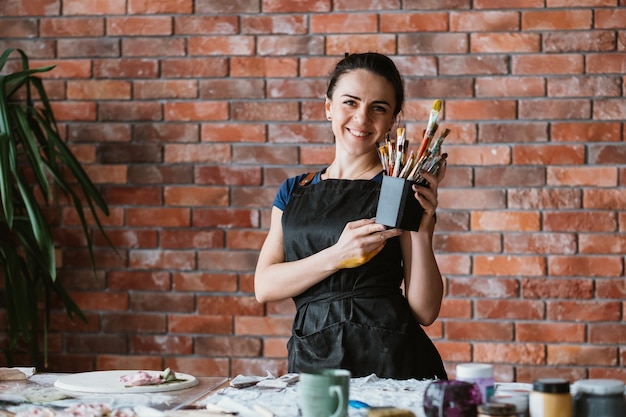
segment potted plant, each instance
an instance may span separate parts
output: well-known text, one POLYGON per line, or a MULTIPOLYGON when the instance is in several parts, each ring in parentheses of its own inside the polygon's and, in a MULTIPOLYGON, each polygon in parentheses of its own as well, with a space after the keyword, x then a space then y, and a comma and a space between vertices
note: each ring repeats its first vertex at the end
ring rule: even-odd
POLYGON ((17 351, 28 351, 33 366, 40 365, 43 350, 43 366, 47 367, 49 313, 53 302, 59 299, 70 318, 78 317, 85 321, 85 316, 58 280, 54 244, 51 225, 47 223, 43 210, 58 209, 62 195, 78 214, 87 243, 91 264, 95 271, 91 232, 85 214, 91 212, 93 219, 106 238, 98 214, 109 215, 107 204, 60 135, 42 80, 37 74, 52 70, 54 66, 30 69, 27 55, 23 51, 10 48, 4 51, 0 58, 0 276, 2 280, 7 324, 7 337, 5 352, 9 365, 14 364, 13 354, 17 351), (12 62, 21 63, 21 68, 12 72, 4 71, 9 57, 15 51, 21 59, 12 62))

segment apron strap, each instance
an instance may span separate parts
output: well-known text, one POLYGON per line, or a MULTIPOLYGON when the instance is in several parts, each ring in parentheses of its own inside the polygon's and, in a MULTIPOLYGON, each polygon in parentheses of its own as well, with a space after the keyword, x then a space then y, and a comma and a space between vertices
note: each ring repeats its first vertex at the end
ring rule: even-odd
POLYGON ((337 301, 349 298, 366 298, 381 297, 397 295, 401 295, 401 288, 361 288, 350 291, 332 292, 316 295, 300 297, 294 299, 297 310, 312 302, 330 302, 337 301))

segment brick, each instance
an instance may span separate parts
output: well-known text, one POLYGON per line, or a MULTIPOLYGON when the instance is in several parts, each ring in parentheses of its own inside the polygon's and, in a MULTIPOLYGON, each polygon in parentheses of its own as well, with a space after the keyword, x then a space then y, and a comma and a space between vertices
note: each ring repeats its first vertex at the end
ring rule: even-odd
MULTIPOLYGON (((454 10, 469 9, 471 8, 470 1, 468 0, 404 0, 403 5, 404 8, 409 10, 413 9, 417 9, 436 10, 443 9, 445 10, 450 9, 454 10)), ((360 0, 352 0, 356 3, 361 4, 360 0)), ((349 2, 350 0, 344 0, 349 2)))
POLYGON ((198 270, 239 271, 250 271, 255 269, 257 258, 257 253, 250 251, 214 251, 203 251, 198 253, 198 270))
POLYGON ((602 120, 624 120, 626 117, 626 105, 623 99, 602 99, 594 101, 593 119, 602 120))
POLYGON ((616 366, 618 363, 617 349, 610 347, 588 346, 564 345, 547 345, 547 363, 553 365, 593 365, 616 366))
POLYGON ((228 72, 227 61, 223 58, 210 57, 206 58, 187 58, 171 59, 164 62, 161 65, 163 77, 176 79, 183 78, 191 78, 224 77, 228 72))
POLYGON ((543 345, 530 343, 475 343, 474 348, 473 362, 492 363, 490 362, 502 363, 529 364, 538 365, 546 363, 546 355, 544 351, 543 345))
POLYGON ((576 368, 570 368, 562 366, 560 367, 551 366, 521 366, 516 367, 516 381, 521 382, 531 383, 536 380, 542 378, 562 378, 571 381, 575 381, 588 378, 584 368, 574 367, 576 368))
POLYGON ((527 31, 544 31, 567 30, 591 29, 593 18, 591 10, 548 10, 546 11, 528 11, 522 12, 521 16, 522 30, 527 31))
POLYGON ((473 7, 476 9, 509 8, 544 8, 544 0, 515 0, 511 1, 503 0, 475 0, 473 7))
POLYGON ((206 55, 253 55, 254 51, 255 41, 254 37, 245 35, 237 36, 212 36, 192 37, 187 40, 189 55, 193 56, 206 55))
POLYGON ((259 227, 260 221, 258 211, 253 209, 231 209, 226 208, 222 209, 193 209, 193 227, 259 227))
POLYGON ((261 356, 262 350, 262 344, 261 339, 250 337, 224 337, 217 336, 213 337, 200 337, 195 340, 195 354, 211 357, 257 357, 261 356))
POLYGON ((543 96, 545 92, 545 82, 543 78, 533 77, 514 77, 508 76, 506 77, 488 77, 477 79, 475 87, 477 97, 502 97, 525 96, 535 97, 536 96, 543 96))
POLYGON ((161 2, 152 2, 148 0, 128 0, 128 14, 187 14, 192 13, 193 8, 193 4, 192 0, 181 0, 161 2))
POLYGON ((96 145, 68 145, 68 147, 72 153, 81 164, 92 164, 96 162, 96 145))
POLYGON ((501 187, 528 187, 545 185, 545 169, 542 167, 477 167, 475 170, 475 186, 480 187, 500 186, 501 187))
POLYGON ((436 251, 445 253, 464 252, 501 252, 502 248, 500 234, 494 233, 481 233, 479 236, 473 233, 439 233, 434 236, 434 247, 436 251))
POLYGON ((548 53, 558 52, 592 52, 611 51, 616 49, 616 40, 614 32, 610 31, 559 31, 557 32, 548 32, 543 36, 542 43, 542 50, 548 53))
POLYGON ((622 209, 626 206, 626 202, 623 190, 615 189, 597 189, 595 190, 591 189, 589 190, 585 190, 583 194, 584 207, 594 209, 610 209, 608 210, 622 209))
MULTIPOLYGON (((352 33, 375 32, 378 30, 378 16, 375 14, 357 13, 359 14, 335 13, 330 14, 312 14, 310 17, 310 29, 311 33, 352 33)), ((381 32, 388 32, 384 15, 381 17, 380 28, 381 32)), ((405 23, 410 23, 410 17, 406 17, 405 23)))
MULTIPOLYGON (((132 138, 134 142, 199 142, 199 136, 200 128, 195 124, 178 124, 157 122, 155 123, 147 123, 134 126, 133 131, 132 138)), ((168 169, 183 168, 181 167, 165 166, 160 168, 164 170, 168 169)), ((136 166, 131 166, 131 168, 136 168, 136 166)))
POLYGON ((469 230, 469 213, 457 212, 448 212, 440 211, 438 218, 436 227, 437 231, 465 231, 469 230))
POLYGON ((535 231, 540 230, 540 214, 536 212, 514 211, 476 211, 471 213, 470 225, 472 230, 491 231, 535 231))
POLYGON ((585 167, 547 167, 547 185, 570 186, 586 186, 609 187, 617 185, 617 170, 613 167, 593 167, 589 166, 585 167))
POLYGON ((232 35, 238 33, 240 27, 238 17, 234 15, 230 16, 226 15, 202 16, 191 15, 189 16, 182 15, 178 16, 174 16, 174 32, 178 35, 205 35, 209 34, 232 35))
POLYGON ((501 298, 513 298, 517 296, 519 292, 519 284, 517 280, 513 279, 489 278, 481 278, 477 277, 467 278, 454 278, 450 277, 447 283, 447 295, 455 297, 478 297, 501 298))
MULTIPOLYGON (((209 123, 201 125, 201 142, 243 142, 247 143, 256 142, 265 142, 267 129, 265 124, 235 123, 209 123)), ((249 170, 253 172, 256 170, 249 170)))
POLYGON ((87 353, 98 352, 106 354, 123 354, 127 352, 127 343, 125 338, 117 337, 110 337, 109 335, 87 334, 80 334, 76 335, 70 335, 66 336, 65 341, 68 347, 67 349, 69 353, 87 353))
POLYGON ((556 279, 552 276, 550 279, 538 278, 524 278, 521 285, 522 291, 522 296, 525 298, 536 299, 565 298, 584 300, 593 298, 593 281, 589 279, 556 279))
POLYGON ((547 80, 548 96, 555 97, 577 97, 600 96, 608 97, 613 96, 620 96, 621 92, 621 78, 617 76, 587 76, 583 77, 579 76, 569 77, 547 80))
POLYGON ((89 177, 94 184, 122 184, 127 182, 127 166, 123 165, 88 165, 83 167, 89 177))
MULTIPOLYGON (((152 292, 138 292, 130 295, 130 310, 134 311, 151 312, 156 312, 189 313, 195 311, 195 295, 183 293, 178 294, 174 293, 152 292)), ((172 267, 176 267, 174 264, 172 267)))
POLYGON ((147 335, 131 335, 129 339, 129 347, 128 351, 131 355, 154 354, 166 354, 170 355, 174 354, 179 355, 189 355, 193 353, 193 337, 177 336, 147 335))
MULTIPOLYGON (((432 76, 437 75, 437 58, 430 56, 394 56, 392 58, 401 74, 405 74, 406 77, 411 76, 432 76)), ((330 73, 330 69, 322 74, 323 75, 330 73)), ((407 81, 405 78, 405 86, 407 81)), ((302 75, 305 75, 304 71, 302 75)))
POLYGON ((440 319, 450 318, 463 319, 468 319, 472 317, 472 301, 465 299, 456 299, 445 296, 441 306, 441 310, 439 314, 440 319))
MULTIPOLYGON (((148 230, 131 230, 127 229, 119 230, 112 230, 108 227, 106 230, 106 234, 111 243, 114 248, 153 248, 157 247, 157 235, 156 231, 148 230)), ((107 246, 108 242, 101 233, 94 233, 94 243, 98 246, 107 246)))
MULTIPOLYGON (((435 12, 422 13, 410 12, 406 12, 401 14, 380 14, 380 32, 386 32, 397 33, 399 28, 410 28, 410 32, 446 32, 448 29, 448 13, 442 12, 437 13, 435 12)), ((349 17, 346 23, 350 22, 349 15, 341 15, 349 17)), ((329 30, 329 32, 334 32, 338 30, 329 30)), ((374 30, 368 30, 370 33, 374 30)))
POLYGON ((165 291, 170 289, 171 285, 170 275, 168 272, 152 271, 111 271, 107 273, 107 281, 109 289, 116 290, 156 290, 165 291))
MULTIPOLYGON (((585 160, 585 146, 575 144, 571 145, 540 145, 534 144, 532 145, 513 146, 512 151, 512 159, 514 164, 519 165, 572 165, 583 164, 585 160)), ((547 167, 548 174, 552 167, 547 167)))
POLYGON ((108 36, 166 36, 173 35, 172 18, 167 16, 127 16, 123 17, 114 16, 107 18, 107 24, 106 28, 108 36))
POLYGON ((263 339, 263 356, 270 358, 282 358, 287 357, 287 338, 277 338, 273 337, 263 339))
POLYGON ((507 300, 476 300, 474 308, 474 317, 478 319, 496 319, 519 320, 541 320, 545 319, 545 302, 538 300, 520 300, 511 299, 507 300))
POLYGON ((180 370, 185 373, 201 376, 223 377, 229 374, 229 359, 213 359, 189 357, 182 357, 178 358, 168 358, 165 362, 168 368, 180 370))
POLYGON ((514 32, 519 30, 520 13, 513 11, 459 11, 450 13, 450 31, 455 32, 504 32, 509 31, 514 32))
MULTIPOLYGON (((103 18, 47 18, 41 20, 39 33, 41 37, 75 37, 79 34, 85 37, 93 37, 104 36, 105 32, 105 22, 103 18)), ((27 23, 28 19, 22 22, 27 23)))
POLYGON ((95 142, 99 143, 108 142, 127 142, 131 140, 131 128, 129 124, 125 123, 113 123, 99 122, 97 130, 93 128, 93 125, 89 123, 76 123, 69 126, 69 131, 68 136, 72 142, 95 142))
POLYGON ((443 54, 458 54, 467 53, 469 49, 469 38, 467 34, 447 33, 440 33, 436 34, 426 33, 423 34, 399 34, 397 41, 397 53, 404 55, 443 54))
POLYGON ((150 121, 161 120, 163 117, 163 111, 160 103, 143 102, 139 103, 135 102, 102 102, 104 103, 99 103, 98 114, 100 120, 109 121, 128 121, 137 120, 150 121))
POLYGON ((189 315, 181 314, 177 314, 168 316, 168 333, 189 333, 201 335, 202 334, 233 334, 233 321, 231 316, 217 315, 219 316, 200 316, 196 314, 189 315))
POLYGON ((287 13, 310 12, 329 12, 331 9, 331 4, 330 0, 262 0, 262 9, 264 13, 287 13))
POLYGON ((128 184, 185 184, 190 182, 193 177, 193 167, 189 166, 175 165, 171 166, 157 165, 142 164, 130 166, 128 170, 128 184))
POLYGON ((234 274, 221 274, 186 272, 175 272, 173 275, 173 284, 172 289, 179 291, 206 292, 233 292, 237 290, 237 276, 234 274))
POLYGON ((447 255, 441 254, 437 256, 439 264, 440 262, 441 274, 466 274, 470 273, 471 269, 471 257, 468 255, 447 255))
MULTIPOLYGON (((333 69, 336 64, 341 58, 339 57, 314 57, 316 56, 308 57, 309 56, 299 59, 299 75, 305 77, 326 77, 333 69)), ((431 58, 426 59, 436 66, 436 62, 431 58)), ((399 65, 400 63, 396 57, 391 58, 399 65)), ((410 57, 414 59, 417 57, 410 57)), ((322 110, 322 117, 324 114, 322 110)))
POLYGON ((512 74, 551 74, 582 74, 584 67, 584 56, 579 54, 555 53, 545 53, 540 55, 536 54, 526 54, 514 55, 511 59, 511 68, 512 74))
POLYGON ((266 303, 266 313, 269 317, 269 315, 284 315, 292 317, 294 316, 296 312, 295 303, 290 299, 286 299, 286 300, 271 302, 266 303))
POLYGON ((543 229, 546 231, 569 232, 612 232, 616 231, 617 225, 615 213, 596 211, 563 211, 561 212, 547 212, 543 213, 543 229))
POLYGON ((288 164, 296 162, 298 159, 297 148, 294 146, 284 146, 276 147, 250 145, 252 146, 233 146, 233 160, 234 160, 241 164, 255 164, 265 165, 288 164))
POLYGON ((259 13, 261 10, 261 3, 257 0, 213 0, 210 2, 201 2, 195 5, 197 14, 248 14, 259 13))
POLYGON ((268 98, 278 98, 282 99, 297 98, 315 98, 323 96, 326 87, 326 83, 320 80, 313 80, 307 81, 300 79, 286 79, 284 80, 268 80, 266 89, 268 98))
POLYGON ((86 3, 80 0, 68 0, 63 2, 63 15, 113 15, 124 14, 126 11, 126 0, 113 0, 103 3, 86 3))
POLYGON ((72 121, 81 121, 79 122, 95 121, 97 117, 95 103, 87 103, 71 102, 57 102, 51 103, 51 107, 57 122, 72 121))
POLYGON ((470 104, 467 100, 456 100, 446 102, 446 120, 487 120, 510 119, 515 119, 516 107, 516 102, 509 100, 484 100, 474 101, 470 104))
POLYGON ((619 144, 620 145, 609 145, 605 146, 601 145, 589 145, 589 158, 590 163, 601 164, 619 164, 624 161, 626 161, 626 146, 619 144))
POLYGON ((548 268, 551 276, 586 276, 590 277, 615 276, 620 276, 623 272, 623 267, 620 257, 602 256, 553 256, 548 258, 548 268))
MULTIPOLYGON (((237 79, 229 78, 227 79, 221 79, 217 80, 213 79, 209 81, 201 81, 199 90, 200 98, 205 99, 237 99, 244 98, 248 99, 255 98, 265 98, 265 83, 260 79, 237 79)), ((255 70, 257 72, 258 66, 255 70)))
POLYGON ((536 53, 541 51, 541 38, 539 34, 525 33, 504 33, 492 34, 472 33, 470 36, 470 52, 475 53, 518 53, 522 52, 527 53, 536 53))
POLYGON ((293 318, 287 317, 262 317, 242 316, 240 317, 235 317, 235 322, 236 334, 245 335, 259 335, 263 336, 267 335, 278 336, 287 336, 291 335, 291 330, 293 318))
POLYGON ((126 214, 127 219, 126 222, 128 226, 143 227, 147 227, 151 226, 158 227, 185 227, 190 225, 190 210, 187 208, 176 208, 154 207, 145 207, 143 208, 131 208, 127 209, 126 214))
POLYGON ((612 9, 598 10, 594 11, 594 27, 600 29, 624 29, 624 23, 626 20, 626 11, 621 8, 610 8, 612 9))
POLYGON ((163 161, 163 146, 155 143, 109 143, 102 144, 99 150, 99 161, 104 164, 123 163, 144 163, 149 162, 158 163, 163 161))
POLYGON ((129 301, 128 293, 124 292, 109 292, 104 294, 100 292, 88 292, 83 291, 70 294, 73 300, 74 300, 81 310, 86 311, 92 310, 103 311, 122 311, 128 309, 129 301))
POLYGON ((209 163, 213 162, 226 163, 230 162, 230 146, 221 144, 166 144, 164 152, 164 161, 168 163, 209 163))
POLYGON ((470 343, 452 342, 441 341, 441 342, 435 344, 441 356, 444 361, 444 367, 446 362, 471 362, 472 358, 472 348, 470 343))
POLYGON ((86 322, 79 319, 74 316, 73 319, 69 317, 65 311, 57 313, 53 311, 50 316, 49 330, 53 332, 61 330, 70 334, 74 333, 95 332, 99 331, 101 326, 101 316, 97 314, 90 314, 89 312, 85 312, 86 322))
POLYGON ((97 358, 95 369, 113 369, 111 370, 119 369, 123 370, 130 369, 135 369, 139 370, 148 369, 163 369, 162 359, 160 357, 148 356, 130 356, 127 354, 117 356, 110 354, 108 355, 99 355, 97 358))
POLYGON ((473 273, 477 275, 512 276, 524 275, 529 276, 542 276, 546 274, 546 260, 540 256, 524 256, 502 255, 478 255, 474 257, 473 273))
POLYGON ((621 235, 593 234, 586 233, 580 235, 578 239, 579 250, 581 254, 621 254, 626 253, 626 236, 621 235))
POLYGON ((206 102, 177 102, 175 103, 165 103, 164 108, 164 112, 165 120, 174 121, 195 121, 218 120, 226 120, 228 117, 228 107, 226 103, 206 102))
POLYGON ((618 74, 624 74, 626 71, 626 54, 622 53, 609 52, 605 53, 586 54, 585 58, 586 73, 592 73, 609 74, 613 73, 618 74))
POLYGON ((165 317, 161 315, 155 314, 136 312, 131 312, 127 313, 109 313, 102 317, 102 331, 109 333, 120 333, 120 332, 132 334, 137 333, 163 333, 166 329, 166 324, 165 317))
POLYGON ((503 235, 503 251, 506 253, 526 253, 530 254, 534 253, 551 254, 574 254, 577 250, 577 236, 572 233, 554 233, 543 232, 539 233, 507 233, 503 235))
MULTIPOLYGON (((407 80, 405 89, 408 96, 435 98, 440 97, 471 97, 473 94, 473 86, 470 79, 452 79, 454 80, 431 78, 421 78, 413 80, 407 80)), ((417 118, 421 113, 422 104, 412 101, 406 101, 403 112, 405 112, 407 118, 417 118)), ((429 114, 432 104, 429 103, 428 108, 425 114, 429 114)))
POLYGON ((264 312, 264 308, 262 304, 258 303, 254 297, 230 296, 198 296, 197 303, 197 309, 199 314, 206 315, 216 315, 220 314, 231 315, 235 317, 252 316, 262 316, 264 312))
POLYGON ((266 231, 243 231, 236 230, 227 232, 227 236, 228 248, 233 250, 242 249, 251 249, 260 250, 263 243, 266 237, 267 233, 266 231))
MULTIPOLYGON (((607 122, 553 122, 550 126, 550 137, 553 142, 617 142, 621 140, 621 127, 619 123, 607 122)), ((592 146, 592 149, 596 150, 600 148, 592 146)))
POLYGON ((461 208, 468 209, 499 209, 505 207, 505 194, 503 190, 495 190, 489 189, 481 190, 477 189, 473 190, 455 190, 441 189, 439 192, 439 207, 446 209, 457 209, 461 208))
POLYGON ((158 63, 156 60, 143 58, 126 58, 122 59, 106 59, 94 60, 93 65, 93 73, 96 78, 136 78, 140 79, 151 78, 156 78, 158 74, 158 63))
POLYGON ((185 41, 183 39, 171 38, 166 38, 162 39, 151 37, 140 38, 122 38, 122 55, 129 57, 137 56, 142 57, 147 57, 154 56, 159 57, 165 54, 172 57, 185 55, 186 51, 185 41))
POLYGON ((140 80, 132 83, 133 93, 133 98, 138 100, 157 99, 175 99, 196 98, 198 93, 198 82, 194 80, 140 80))
MULTIPOLYGON (((232 57, 230 61, 230 75, 233 77, 293 77, 297 76, 298 70, 298 63, 297 59, 289 57, 258 57, 232 57)), ((259 84, 265 84, 260 80, 230 80, 231 84, 240 86, 247 83, 258 90, 253 93, 252 97, 263 96, 264 88, 259 88, 259 84)), ((226 79, 221 81, 225 83, 226 79)))
POLYGON ((523 343, 533 342, 540 343, 586 343, 586 330, 584 324, 568 323, 553 323, 531 322, 521 322, 515 324, 515 330, 516 340, 523 343))
POLYGON ((588 301, 551 301, 547 303, 547 317, 549 320, 564 321, 573 321, 585 323, 609 321, 620 321, 620 302, 612 302, 592 300, 588 301))
POLYGON ((507 207, 514 209, 555 209, 578 208, 582 208, 582 194, 580 190, 568 188, 537 188, 515 189, 509 190, 508 194, 507 207))
POLYGON ((224 232, 220 230, 200 230, 195 229, 191 230, 163 230, 160 234, 160 239, 161 247, 165 249, 199 249, 222 248, 224 247, 224 232))
POLYGON ((168 206, 227 206, 229 203, 228 189, 224 187, 219 187, 181 186, 169 186, 164 188, 164 203, 168 206))
POLYGON ((246 121, 291 121, 298 120, 299 114, 297 103, 287 102, 236 102, 231 104, 231 117, 233 120, 246 121))
POLYGON ((163 250, 154 249, 156 250, 130 250, 129 265, 132 268, 159 269, 169 270, 173 269, 182 270, 193 270, 196 265, 195 256, 193 252, 189 251, 163 250))
MULTIPOLYGON (((109 209, 109 216, 104 215, 100 210, 96 210, 96 212, 99 217, 100 223, 104 226, 122 226, 124 222, 124 212, 122 208, 117 208, 113 207, 109 209)), ((63 207, 61 217, 63 225, 80 225, 80 219, 75 209, 68 207, 63 207)), ((96 223, 90 210, 84 211, 86 225, 95 227, 96 223)))
MULTIPOLYGON (((51 59, 55 57, 56 41, 39 38, 20 39, 8 38, 3 35, 0 39, 0 49, 4 51, 10 47, 17 49, 21 49, 32 59, 51 59)), ((7 61, 7 70, 11 64, 7 61)), ((7 2, 0 3, 0 7, 7 2)), ((0 11, 0 15, 6 16, 1 13, 0 11)), ((19 19, 20 23, 23 19, 19 19)))
POLYGON ((301 35, 308 33, 308 21, 305 15, 253 15, 245 16, 241 16, 241 33, 246 34, 278 34, 301 35))
POLYGON ((516 123, 506 123, 496 122, 487 124, 481 123, 478 127, 478 140, 482 143, 523 143, 546 142, 548 139, 548 123, 544 122, 535 123, 531 122, 526 122, 522 124, 516 123))
POLYGON ((479 340, 488 341, 513 341, 513 325, 509 323, 481 322, 472 322, 448 320, 445 324, 445 335, 447 340, 466 340, 475 341, 479 340))
POLYGON ((591 112, 591 104, 588 100, 580 99, 572 99, 564 100, 554 99, 548 100, 524 99, 519 101, 519 117, 525 119, 586 119, 590 118, 591 112))
POLYGON ((614 344, 623 346, 626 345, 626 331, 625 324, 621 323, 593 323, 589 325, 589 341, 593 344, 614 344))
POLYGON ((275 190, 257 189, 247 187, 245 188, 238 188, 232 191, 232 205, 240 207, 270 207, 276 194, 275 190))
POLYGON ((80 39, 58 39, 57 44, 58 56, 63 58, 72 57, 115 57, 120 55, 119 41, 117 39, 97 38, 88 38, 80 39))

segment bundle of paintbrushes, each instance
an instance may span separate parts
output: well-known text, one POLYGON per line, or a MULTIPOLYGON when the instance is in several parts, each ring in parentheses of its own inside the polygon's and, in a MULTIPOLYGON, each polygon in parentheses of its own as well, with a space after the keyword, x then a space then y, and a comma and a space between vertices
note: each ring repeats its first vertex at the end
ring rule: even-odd
POLYGON ((386 175, 397 177, 420 183, 427 183, 420 173, 424 171, 436 175, 441 166, 447 157, 446 153, 441 154, 441 145, 450 132, 446 127, 436 136, 438 127, 437 123, 442 106, 442 100, 435 100, 429 118, 421 143, 417 151, 408 151, 409 141, 406 137, 406 128, 398 128, 395 142, 387 137, 384 143, 378 143, 378 152, 386 175))

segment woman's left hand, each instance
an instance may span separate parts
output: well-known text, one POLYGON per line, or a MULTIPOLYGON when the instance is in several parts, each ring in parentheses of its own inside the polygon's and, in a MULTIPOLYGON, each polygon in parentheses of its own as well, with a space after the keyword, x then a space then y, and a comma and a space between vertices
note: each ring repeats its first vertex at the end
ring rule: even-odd
POLYGON ((436 211, 438 204, 438 186, 445 176, 448 163, 444 162, 436 176, 426 172, 421 172, 419 175, 429 182, 428 186, 413 185, 413 189, 415 193, 415 197, 424 209, 424 216, 429 217, 433 217, 436 211))

